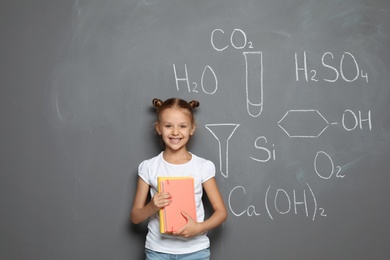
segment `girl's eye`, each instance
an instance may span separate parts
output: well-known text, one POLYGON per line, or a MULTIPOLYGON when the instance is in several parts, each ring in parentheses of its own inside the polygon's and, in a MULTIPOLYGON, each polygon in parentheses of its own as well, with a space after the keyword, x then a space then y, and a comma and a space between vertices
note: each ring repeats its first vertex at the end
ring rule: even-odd
POLYGON ((181 128, 186 128, 188 126, 184 125, 181 125, 181 128))

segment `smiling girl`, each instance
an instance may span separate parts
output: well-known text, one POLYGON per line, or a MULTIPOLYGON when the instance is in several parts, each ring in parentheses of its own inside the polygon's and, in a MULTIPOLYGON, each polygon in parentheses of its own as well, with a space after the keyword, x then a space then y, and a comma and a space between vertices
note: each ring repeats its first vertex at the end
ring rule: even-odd
POLYGON ((194 100, 189 102, 175 97, 164 101, 153 99, 153 104, 158 110, 158 119, 155 125, 156 131, 162 138, 166 148, 158 155, 141 163, 138 169, 138 180, 137 189, 131 213, 131 222, 137 224, 149 219, 145 250, 147 260, 158 259, 210 259, 210 241, 206 235, 207 231, 216 227, 224 222, 227 217, 227 212, 215 179, 215 167, 212 162, 197 156, 187 150, 187 145, 196 128, 193 112, 193 109, 199 106, 199 102, 194 100), (182 228, 170 235, 159 233, 159 210, 169 205, 171 201, 170 193, 157 192, 157 176, 194 176, 195 195, 197 219, 193 219, 185 212, 181 212, 187 223, 182 228), (203 190, 205 191, 213 209, 212 215, 206 221, 202 200, 203 190), (148 203, 147 201, 149 191, 152 199, 148 203))

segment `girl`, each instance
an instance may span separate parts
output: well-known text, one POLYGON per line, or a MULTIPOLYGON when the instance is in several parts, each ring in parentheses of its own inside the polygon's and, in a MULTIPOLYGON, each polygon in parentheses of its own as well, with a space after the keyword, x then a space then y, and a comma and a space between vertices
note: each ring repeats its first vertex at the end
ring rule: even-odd
POLYGON ((194 155, 187 150, 187 144, 190 138, 194 134, 196 126, 192 110, 200 105, 198 101, 187 102, 177 98, 172 98, 163 102, 158 99, 153 99, 153 104, 158 110, 158 120, 155 124, 156 131, 161 136, 165 146, 165 150, 155 157, 144 161, 139 165, 137 189, 131 213, 131 220, 135 225, 149 218, 148 229, 145 246, 146 259, 210 259, 209 242, 206 232, 216 227, 225 221, 227 217, 227 212, 215 180, 215 167, 212 162, 194 155), (195 181, 195 193, 197 220, 193 219, 183 211, 182 216, 188 221, 182 228, 170 235, 160 233, 158 211, 170 204, 170 194, 162 192, 157 192, 157 176, 193 176, 195 181), (204 221, 204 210, 202 202, 203 189, 205 190, 213 208, 213 213, 208 219, 204 221), (147 198, 150 189, 151 200, 147 203, 147 198))

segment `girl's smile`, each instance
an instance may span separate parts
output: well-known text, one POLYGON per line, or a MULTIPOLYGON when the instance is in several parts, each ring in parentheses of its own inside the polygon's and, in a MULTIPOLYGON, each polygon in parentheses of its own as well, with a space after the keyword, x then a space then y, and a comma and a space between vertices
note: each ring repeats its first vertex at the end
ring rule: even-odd
POLYGON ((179 143, 182 139, 183 138, 178 138, 170 137, 169 139, 174 143, 179 143))
POLYGON ((195 125, 191 122, 190 118, 183 109, 168 108, 161 112, 160 116, 159 121, 156 125, 156 131, 161 135, 166 147, 170 151, 187 151, 186 146, 189 140, 190 136, 194 133, 195 129, 195 125))

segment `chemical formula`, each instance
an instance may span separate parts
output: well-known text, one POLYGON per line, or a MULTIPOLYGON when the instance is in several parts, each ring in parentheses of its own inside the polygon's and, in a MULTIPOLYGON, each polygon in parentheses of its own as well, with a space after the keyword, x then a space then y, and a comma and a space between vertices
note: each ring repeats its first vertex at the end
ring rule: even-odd
MULTIPOLYGON (((290 214, 301 215, 314 221, 319 217, 326 217, 327 213, 317 200, 315 190, 306 182, 306 187, 300 190, 294 189, 289 190, 269 185, 266 190, 263 197, 258 197, 261 207, 250 204, 246 205, 235 202, 236 197, 245 197, 248 191, 246 187, 239 185, 232 188, 227 199, 230 211, 234 217, 246 216, 251 217, 260 217, 265 216, 272 220, 278 215, 286 215, 290 214)), ((253 120, 258 120, 262 114, 266 104, 264 94, 264 71, 263 52, 256 49, 255 43, 248 38, 244 30, 238 29, 227 32, 221 29, 214 29, 210 35, 210 46, 214 52, 221 53, 231 50, 243 53, 240 61, 244 67, 246 111, 253 120)), ((275 119, 275 123, 280 131, 289 138, 300 139, 313 139, 320 138, 323 133, 332 127, 338 127, 347 132, 354 131, 362 131, 369 132, 373 129, 371 110, 344 109, 337 118, 330 118, 323 112, 314 107, 309 109, 305 108, 287 110, 281 118, 275 119)), ((360 65, 358 55, 346 51, 338 55, 328 51, 318 55, 319 59, 309 62, 307 51, 291 53, 292 61, 291 65, 294 69, 295 77, 291 81, 316 84, 323 81, 332 84, 339 82, 369 84, 369 76, 360 65)), ((219 76, 211 65, 205 63, 199 79, 195 80, 186 64, 173 64, 173 73, 177 91, 184 91, 195 95, 200 93, 208 95, 215 95, 219 89, 219 76), (206 77, 213 80, 204 82, 206 77)), ((243 126, 236 122, 206 124, 205 127, 215 139, 218 146, 218 171, 224 178, 229 179, 229 154, 229 143, 236 134, 236 130, 243 126)), ((327 151, 320 150, 313 154, 312 171, 313 175, 321 181, 327 181, 334 178, 339 179, 348 178, 340 165, 335 165, 334 160, 327 151), (328 165, 326 169, 318 167, 319 161, 328 165)), ((264 135, 252 137, 254 141, 251 145, 258 154, 248 154, 249 159, 261 165, 278 161, 281 148, 270 138, 264 135)))

